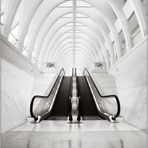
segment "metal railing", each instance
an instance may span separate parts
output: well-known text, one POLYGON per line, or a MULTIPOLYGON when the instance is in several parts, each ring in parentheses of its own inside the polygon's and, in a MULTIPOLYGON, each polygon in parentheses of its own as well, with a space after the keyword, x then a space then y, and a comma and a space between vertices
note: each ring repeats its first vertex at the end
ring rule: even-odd
POLYGON ((63 68, 62 68, 59 73, 55 81, 51 90, 48 95, 45 96, 41 95, 37 95, 33 96, 33 97, 30 104, 30 113, 31 117, 32 117, 36 120, 34 121, 41 120, 47 118, 50 114, 51 111, 57 94, 61 83, 64 75, 65 75, 65 72, 63 68))
POLYGON ((84 77, 85 76, 89 86, 91 90, 91 92, 94 98, 94 100, 96 104, 98 111, 99 114, 104 118, 106 118, 110 120, 110 121, 115 120, 116 120, 116 119, 120 114, 121 107, 120 106, 120 102, 117 96, 115 95, 102 95, 98 89, 88 70, 86 67, 83 72, 84 77), (114 97, 114 101, 113 99, 114 97))
POLYGON ((79 110, 80 106, 79 107, 80 103, 80 97, 78 96, 79 92, 78 94, 77 78, 76 68, 74 69, 73 67, 72 72, 72 76, 71 89, 71 93, 69 98, 70 100, 70 107, 69 118, 70 122, 79 122, 81 119, 79 110))

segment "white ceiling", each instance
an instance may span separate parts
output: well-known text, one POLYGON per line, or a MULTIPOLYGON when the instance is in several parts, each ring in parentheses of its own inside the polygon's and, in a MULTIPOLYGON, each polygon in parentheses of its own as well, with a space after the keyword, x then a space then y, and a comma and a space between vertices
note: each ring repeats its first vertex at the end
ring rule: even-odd
POLYGON ((141 35, 141 40, 146 34, 146 29, 145 14, 144 5, 145 1, 137 0, 81 0, 13 0, 2 0, 1 20, 2 32, 3 36, 11 42, 24 54, 35 64, 40 68, 43 61, 44 62, 56 62, 59 69, 64 67, 67 72, 71 71, 71 67, 75 67, 82 71, 84 67, 90 67, 96 62, 100 62, 104 63, 105 68, 109 68, 118 60, 123 56, 121 50, 122 44, 120 40, 119 31, 123 32, 123 37, 125 41, 126 48, 126 52, 131 49, 134 45, 132 39, 132 31, 131 23, 129 27, 129 25, 127 16, 132 16, 134 13, 134 21, 132 20, 136 29, 136 23, 139 28, 141 35))

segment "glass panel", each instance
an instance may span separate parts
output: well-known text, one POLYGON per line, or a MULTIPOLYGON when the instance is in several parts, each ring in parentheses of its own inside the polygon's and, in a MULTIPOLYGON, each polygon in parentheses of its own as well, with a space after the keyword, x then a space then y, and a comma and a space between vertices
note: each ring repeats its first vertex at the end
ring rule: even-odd
POLYGON ((121 45, 121 56, 123 56, 126 52, 126 44, 124 36, 122 29, 119 34, 119 38, 121 45))
POLYGON ((136 45, 142 38, 141 33, 140 35, 140 30, 136 15, 135 14, 134 12, 128 20, 128 22, 129 30, 130 30, 133 42, 133 45, 136 45))
POLYGON ((132 35, 132 37, 133 37, 135 33, 139 28, 139 26, 135 13, 133 13, 131 17, 128 19, 128 23, 129 29, 132 35))
POLYGON ((69 13, 71 14, 67 14, 62 17, 63 18, 72 18, 73 17, 73 13, 69 13))
POLYGON ((89 18, 85 15, 80 13, 76 13, 76 17, 79 18, 89 18))
POLYGON ((76 3, 77 7, 93 7, 91 5, 83 1, 77 1, 76 3))
POLYGON ((72 7, 73 3, 73 2, 69 0, 59 5, 58 7, 72 7))
POLYGON ((115 56, 115 61, 117 61, 118 60, 116 47, 114 40, 112 43, 115 56))
POLYGON ((76 23, 76 26, 86 26, 84 24, 80 23, 76 23))
POLYGON ((9 36, 8 40, 14 45, 16 45, 18 41, 18 37, 16 36, 18 36, 19 28, 19 23, 17 23, 12 29, 10 33, 9 32, 9 36))
POLYGON ((49 110, 51 105, 53 102, 53 100, 56 94, 58 88, 61 81, 61 79, 64 74, 64 72, 62 71, 55 82, 55 83, 51 91, 52 92, 49 92, 48 96, 44 96, 36 97, 36 98, 33 103, 33 112, 35 116, 43 115, 47 113, 48 113, 49 110))
POLYGON ((115 98, 113 97, 104 97, 104 98, 99 95, 101 94, 99 94, 95 85, 92 80, 87 71, 85 71, 84 75, 87 76, 87 80, 88 80, 90 85, 93 92, 93 96, 95 97, 99 108, 98 108, 101 112, 106 113, 113 115, 115 115, 117 112, 117 108, 118 110, 117 105, 117 103, 115 98))

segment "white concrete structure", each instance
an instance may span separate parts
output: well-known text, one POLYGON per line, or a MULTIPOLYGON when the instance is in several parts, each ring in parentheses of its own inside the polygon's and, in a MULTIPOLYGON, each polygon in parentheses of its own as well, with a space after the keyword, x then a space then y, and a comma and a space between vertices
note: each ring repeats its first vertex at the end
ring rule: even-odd
MULTIPOLYGON (((61 68, 64 68, 67 76, 71 75, 72 68, 77 68, 77 75, 82 75, 84 68, 87 67, 98 88, 102 94, 114 94, 118 95, 121 105, 121 115, 124 119, 124 123, 123 127, 119 126, 119 130, 127 126, 140 130, 147 130, 147 81, 147 33, 146 20, 147 16, 146 11, 146 0, 1 0, 1 59, 1 131, 4 135, 4 145, 6 136, 10 138, 9 147, 6 145, 1 146, 7 148, 11 147, 11 134, 5 135, 7 131, 11 130, 26 122, 26 118, 30 116, 29 111, 29 107, 32 96, 36 94, 45 95, 50 91, 61 68), (96 64, 102 64, 102 67, 97 67, 96 64)), ((33 130, 32 126, 24 125, 25 129, 33 130)), ((74 142, 71 147, 79 147, 74 142)), ((107 145, 104 145, 100 148, 107 148, 107 145)), ((137 148, 128 141, 132 147, 137 148)), ((90 148, 93 145, 91 140, 90 148)), ((25 144, 21 147, 27 147, 25 144)), ((37 147, 34 145, 30 148, 37 147)), ((89 123, 85 124, 89 127, 89 123)), ((128 147, 125 139, 126 147, 128 147)), ((101 123, 95 122, 99 125, 101 123)), ((144 143, 142 143, 144 148, 144 143)))

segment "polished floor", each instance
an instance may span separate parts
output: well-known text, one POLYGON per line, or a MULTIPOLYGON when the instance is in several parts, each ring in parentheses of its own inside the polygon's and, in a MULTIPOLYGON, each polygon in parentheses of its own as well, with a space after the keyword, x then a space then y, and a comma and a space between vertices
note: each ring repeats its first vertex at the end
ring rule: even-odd
POLYGON ((82 124, 67 124, 66 121, 63 120, 59 121, 43 121, 40 123, 36 124, 28 123, 24 124, 17 128, 13 130, 2 135, 2 148, 146 148, 146 133, 125 123, 111 123, 107 121, 101 120, 96 120, 85 121, 84 120, 82 124))

